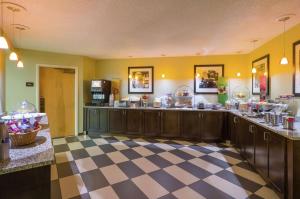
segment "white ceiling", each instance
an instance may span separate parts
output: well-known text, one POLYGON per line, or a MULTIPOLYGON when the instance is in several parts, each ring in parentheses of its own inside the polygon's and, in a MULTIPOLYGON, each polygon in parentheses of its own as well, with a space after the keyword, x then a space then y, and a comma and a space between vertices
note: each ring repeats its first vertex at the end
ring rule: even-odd
MULTIPOLYGON (((254 48, 250 41, 258 38, 257 47, 282 32, 282 24, 274 20, 283 14, 292 13, 297 14, 287 24, 287 28, 294 26, 300 22, 300 0, 10 0, 27 8, 27 12, 17 13, 15 22, 30 26, 30 30, 23 33, 20 41, 16 40, 16 46, 22 48, 82 55, 100 59, 105 58, 148 57, 158 57, 164 54, 168 56, 186 56, 199 54, 203 55, 220 54, 235 54, 238 50, 245 54, 254 48)), ((6 32, 12 16, 8 10, 5 12, 6 32)))

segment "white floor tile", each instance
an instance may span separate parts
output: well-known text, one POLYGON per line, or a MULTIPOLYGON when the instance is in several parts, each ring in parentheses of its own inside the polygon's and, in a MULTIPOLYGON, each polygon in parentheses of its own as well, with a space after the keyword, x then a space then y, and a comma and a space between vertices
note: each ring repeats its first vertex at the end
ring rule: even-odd
POLYGON ((77 196, 81 194, 87 193, 87 190, 83 181, 80 175, 79 174, 75 174, 77 175, 70 176, 63 178, 59 179, 62 198, 63 199, 71 198, 77 196))
POLYGON ((232 166, 232 167, 225 169, 233 173, 243 177, 257 183, 258 184, 262 185, 266 185, 266 183, 259 174, 256 173, 240 167, 236 166, 232 166))
POLYGON ((82 144, 80 143, 82 142, 71 142, 73 143, 68 143, 68 145, 70 149, 71 150, 75 150, 84 148, 82 144))
POLYGON ((205 148, 212 151, 217 151, 221 150, 219 147, 215 146, 205 143, 202 142, 202 143, 197 144, 197 145, 205 148))
POLYGON ((130 148, 122 142, 115 142, 110 144, 117 150, 120 151, 121 150, 125 150, 130 148))
POLYGON ((89 192, 89 194, 91 198, 92 199, 119 199, 118 195, 116 193, 112 188, 111 186, 109 186, 99 189, 89 192))
POLYGON ((107 180, 111 185, 113 184, 127 180, 128 178, 123 172, 117 165, 110 165, 112 166, 108 166, 100 168, 101 171, 107 180))
POLYGON ((154 154, 154 153, 146 148, 142 147, 144 146, 141 146, 132 148, 134 150, 142 156, 144 157, 149 156, 154 154))
POLYGON ((73 160, 73 157, 70 151, 66 151, 68 152, 64 152, 56 153, 55 155, 55 159, 57 164, 71 161, 73 160))
POLYGON ((101 145, 108 144, 108 141, 104 140, 106 139, 100 138, 96 138, 98 139, 93 139, 93 140, 97 145, 101 145))
POLYGON ((176 149, 176 148, 171 146, 171 145, 163 143, 155 143, 154 145, 164 150, 168 151, 176 149))
POLYGON ((195 191, 188 187, 186 187, 179 189, 172 193, 173 195, 179 199, 205 199, 205 197, 204 197, 195 191))
POLYGON ((159 153, 158 155, 165 159, 174 164, 177 164, 185 161, 185 160, 169 152, 161 152, 163 153, 159 153))
POLYGON ((154 171, 159 170, 159 167, 158 167, 154 164, 145 158, 138 158, 140 159, 135 159, 131 161, 135 164, 146 173, 149 173, 154 171))
POLYGON ((257 195, 263 198, 268 199, 279 199, 278 195, 271 189, 267 187, 263 187, 256 192, 254 193, 257 195))
POLYGON ((213 175, 202 180, 220 190, 225 192, 229 195, 237 199, 247 198, 252 193, 247 191, 241 187, 234 184, 217 176, 213 175))
POLYGON ((115 151, 115 152, 108 153, 106 154, 113 162, 117 164, 118 163, 124 162, 129 160, 127 157, 120 152, 119 151, 115 151))
POLYGON ((80 173, 92 170, 97 169, 97 167, 93 160, 89 157, 87 158, 75 160, 75 162, 80 173))
POLYGON ((85 149, 90 156, 95 156, 100 155, 105 153, 97 146, 95 146, 86 148, 85 149))
POLYGON ((180 150, 191 155, 195 157, 200 157, 204 155, 205 155, 205 154, 193 149, 189 147, 183 147, 178 150, 180 150))
POLYGON ((199 179, 188 172, 179 167, 175 165, 172 166, 164 168, 165 171, 180 181, 186 185, 192 184, 193 183, 199 180, 199 179))
POLYGON ((136 184, 139 189, 143 191, 143 192, 148 198, 153 199, 158 198, 165 195, 169 193, 167 190, 154 180, 150 177, 147 175, 143 175, 132 179, 132 181, 136 184))
POLYGON ((53 139, 53 145, 57 145, 66 144, 67 143, 65 139, 66 138, 56 138, 58 139, 53 139))
POLYGON ((214 153, 210 153, 209 156, 216 158, 225 162, 227 162, 234 165, 239 163, 242 161, 238 159, 235 159, 235 158, 225 155, 222 154, 217 152, 212 152, 214 153))
POLYGON ((191 163, 205 170, 206 170, 211 173, 214 174, 222 170, 224 170, 220 167, 216 166, 216 165, 203 160, 198 158, 194 158, 194 159, 188 161, 191 163))

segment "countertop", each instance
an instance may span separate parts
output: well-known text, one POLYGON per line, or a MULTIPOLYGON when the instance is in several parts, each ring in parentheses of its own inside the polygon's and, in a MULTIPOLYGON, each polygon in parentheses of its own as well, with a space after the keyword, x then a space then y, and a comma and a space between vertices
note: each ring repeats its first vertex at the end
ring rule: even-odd
POLYGON ((249 121, 253 123, 269 130, 287 138, 293 140, 300 140, 300 122, 295 122, 294 126, 294 130, 290 130, 284 129, 282 125, 276 126, 272 126, 265 123, 263 119, 258 118, 254 118, 243 115, 240 111, 234 110, 228 110, 223 108, 218 110, 208 109, 187 108, 163 108, 143 107, 134 108, 126 107, 118 107, 98 106, 84 106, 84 108, 89 108, 110 109, 126 109, 147 110, 156 110, 185 111, 209 111, 226 112, 230 112, 249 121))
POLYGON ((0 175, 33 168, 44 166, 52 164, 54 157, 54 150, 52 144, 50 133, 49 129, 45 129, 40 131, 37 135, 35 143, 29 145, 17 147, 11 147, 9 152, 10 156, 10 159, 5 161, 0 161, 0 175))

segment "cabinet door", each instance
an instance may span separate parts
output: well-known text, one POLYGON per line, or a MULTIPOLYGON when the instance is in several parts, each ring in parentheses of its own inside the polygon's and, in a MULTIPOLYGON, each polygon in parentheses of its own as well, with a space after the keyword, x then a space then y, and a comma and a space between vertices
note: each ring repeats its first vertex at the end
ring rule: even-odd
POLYGON ((102 132, 107 132, 107 127, 108 113, 107 109, 99 109, 99 124, 100 122, 99 131, 102 132))
POLYGON ((239 118, 239 121, 236 128, 237 128, 238 137, 237 138, 239 143, 239 147, 241 156, 245 158, 246 160, 246 153, 247 139, 249 131, 249 122, 246 120, 242 118, 239 118))
POLYGON ((228 130, 230 137, 230 141, 233 146, 236 146, 236 130, 235 128, 236 118, 238 118, 231 113, 229 113, 228 118, 228 130))
POLYGON ((180 112, 178 111, 162 111, 161 114, 161 135, 164 137, 179 137, 180 135, 180 112))
POLYGON ((257 127, 257 130, 255 136, 255 166, 258 171, 263 177, 267 178, 268 176, 268 150, 267 133, 265 129, 260 127, 257 127))
POLYGON ((273 185, 277 188, 279 192, 284 193, 285 187, 285 177, 286 149, 286 142, 285 138, 281 136, 271 132, 269 133, 268 134, 269 154, 269 178, 273 185))
POLYGON ((141 110, 125 110, 125 119, 124 117, 125 123, 125 130, 127 134, 141 134, 142 132, 142 124, 143 118, 142 120, 143 115, 141 110))
POLYGON ((248 123, 248 130, 245 134, 245 157, 248 162, 252 165, 254 165, 255 157, 254 153, 255 149, 255 134, 257 129, 255 125, 254 125, 249 122, 248 123))
POLYGON ((222 134, 224 121, 223 114, 222 112, 214 112, 210 111, 212 112, 201 112, 202 115, 201 120, 201 139, 205 141, 217 141, 222 139, 222 134))
POLYGON ((121 109, 109 109, 108 113, 109 117, 109 132, 116 133, 120 133, 124 132, 124 119, 125 111, 121 109))
POLYGON ((98 132, 100 129, 100 113, 99 109, 93 108, 95 109, 91 108, 88 108, 86 114, 86 127, 87 131, 94 131, 98 132))
POLYGON ((144 111, 143 124, 143 132, 145 136, 158 136, 160 135, 161 125, 161 113, 160 111, 150 110, 146 110, 144 111))
POLYGON ((192 111, 185 111, 181 113, 181 133, 181 137, 186 138, 193 138, 197 139, 200 138, 200 121, 201 113, 192 111))

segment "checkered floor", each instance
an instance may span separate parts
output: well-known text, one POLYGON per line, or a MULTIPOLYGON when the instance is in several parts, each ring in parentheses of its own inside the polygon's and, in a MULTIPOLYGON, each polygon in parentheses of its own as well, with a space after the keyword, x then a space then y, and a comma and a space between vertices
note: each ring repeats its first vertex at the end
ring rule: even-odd
POLYGON ((131 138, 120 136, 111 136, 107 135, 96 138, 91 138, 88 136, 82 136, 61 138, 53 140, 56 162, 51 167, 52 198, 59 199, 59 198, 108 199, 113 199, 117 198, 126 199, 161 198, 161 199, 174 198, 192 199, 205 198, 215 199, 238 198, 278 198, 275 194, 258 174, 253 171, 234 149, 221 144, 194 143, 185 141, 175 140, 131 138))

